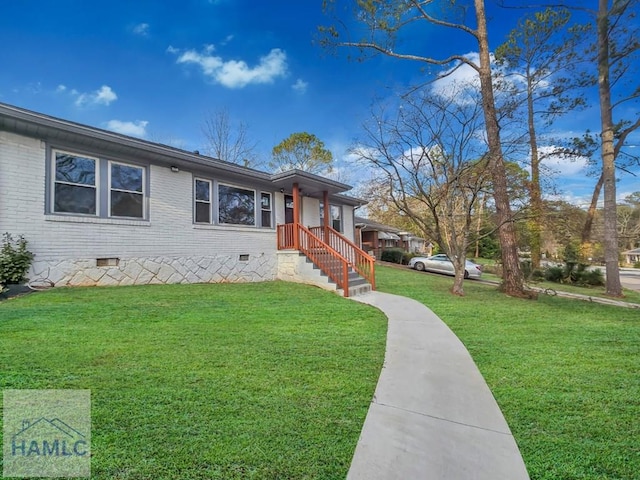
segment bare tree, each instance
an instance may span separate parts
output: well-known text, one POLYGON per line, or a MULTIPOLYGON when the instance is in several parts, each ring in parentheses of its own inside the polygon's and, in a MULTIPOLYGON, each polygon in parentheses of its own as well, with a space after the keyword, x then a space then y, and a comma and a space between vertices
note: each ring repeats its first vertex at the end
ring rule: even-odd
MULTIPOLYGON (((339 31, 337 25, 344 25, 336 18, 333 26, 320 28, 326 34, 322 44, 356 48, 361 51, 384 55, 394 58, 415 61, 427 65, 454 68, 467 65, 476 71, 479 77, 485 130, 489 149, 487 158, 493 182, 493 194, 498 224, 504 273, 502 290, 510 296, 530 297, 524 286, 524 279, 519 261, 515 226, 509 200, 505 161, 503 155, 494 92, 484 0, 474 0, 475 28, 466 25, 466 5, 444 0, 408 0, 400 2, 391 0, 360 0, 355 8, 356 19, 366 26, 365 37, 359 40, 345 40, 349 33, 339 31), (415 52, 404 52, 395 48, 401 44, 397 40, 400 34, 409 28, 414 29, 419 22, 425 26, 425 32, 438 28, 470 36, 478 45, 479 60, 475 62, 468 55, 458 54, 439 59, 415 52)), ((325 8, 332 4, 333 0, 325 0, 325 8)))
POLYGON ((399 211, 411 219, 427 237, 435 240, 452 261, 455 271, 452 292, 457 295, 464 295, 463 284, 466 254, 469 247, 475 203, 479 194, 489 182, 486 142, 476 134, 483 124, 481 103, 470 98, 460 102, 460 95, 442 96, 418 91, 404 98, 402 106, 389 113, 383 106, 372 114, 372 122, 364 125, 364 137, 351 152, 379 173, 378 185, 386 185, 386 192, 399 211))
POLYGON ((257 167, 258 165, 256 150, 257 143, 250 140, 247 124, 240 122, 235 125, 231 122, 228 111, 224 109, 208 112, 202 127, 202 132, 206 140, 205 152, 212 157, 225 161, 236 164, 249 167, 257 167))

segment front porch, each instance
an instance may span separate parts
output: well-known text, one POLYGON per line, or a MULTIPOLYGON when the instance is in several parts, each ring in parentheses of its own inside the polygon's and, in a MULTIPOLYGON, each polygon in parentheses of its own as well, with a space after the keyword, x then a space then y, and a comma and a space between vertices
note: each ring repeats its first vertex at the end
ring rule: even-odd
MULTIPOLYGON (((298 171, 295 178, 291 178, 290 188, 282 187, 281 192, 284 196, 284 223, 277 224, 277 249, 283 260, 287 252, 292 253, 284 263, 288 267, 281 269, 280 278, 316 284, 323 287, 324 280, 316 278, 320 274, 346 297, 364 290, 375 289, 375 259, 357 246, 353 240, 348 237, 348 228, 353 229, 353 205, 361 204, 360 200, 336 194, 345 189, 344 185, 310 174, 301 175, 298 171), (300 255, 304 256, 303 263, 298 262, 294 259, 300 255), (304 268, 304 261, 313 265, 310 269, 304 268), (349 206, 350 218, 344 214, 349 206), (316 226, 304 226, 309 225, 315 222, 316 226), (343 228, 341 232, 334 227, 343 228)), ((355 232, 351 231, 352 238, 355 232)))

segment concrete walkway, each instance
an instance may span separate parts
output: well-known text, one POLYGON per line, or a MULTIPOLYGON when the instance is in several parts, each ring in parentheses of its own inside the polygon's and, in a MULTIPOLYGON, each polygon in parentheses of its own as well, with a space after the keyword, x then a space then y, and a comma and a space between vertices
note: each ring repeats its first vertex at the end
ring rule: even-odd
POLYGON ((378 292, 372 292, 352 299, 378 307, 389 318, 385 362, 361 434, 347 478, 351 480, 420 480, 517 480, 529 478, 518 448, 498 406, 484 380, 463 344, 435 314, 419 302, 404 297, 378 292))

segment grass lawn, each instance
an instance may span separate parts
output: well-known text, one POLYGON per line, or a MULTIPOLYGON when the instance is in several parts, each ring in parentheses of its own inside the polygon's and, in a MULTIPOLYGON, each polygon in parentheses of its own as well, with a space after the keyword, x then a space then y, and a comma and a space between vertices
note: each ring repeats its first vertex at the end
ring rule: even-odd
POLYGON ((59 289, 0 302, 0 389, 92 389, 92 477, 96 479, 344 479, 383 363, 387 320, 379 311, 310 286, 274 282, 257 284, 177 285, 132 287, 59 289))
MULTIPOLYGON (((640 292, 627 289, 623 289, 624 297, 622 298, 614 298, 607 295, 604 287, 592 287, 577 286, 569 284, 564 284, 547 281, 528 282, 528 284, 533 287, 537 287, 543 289, 551 289, 560 292, 574 293, 594 297, 599 297, 623 301, 623 302, 640 304, 640 292)), ((503 281, 499 276, 491 274, 483 274, 482 276, 483 280, 490 280, 498 282, 503 281)))
POLYGON ((471 281, 465 281, 465 298, 454 297, 448 291, 452 284, 452 278, 387 267, 376 267, 376 277, 379 290, 411 297, 425 304, 444 320, 466 345, 497 399, 517 441, 532 479, 590 479, 639 479, 640 472, 640 311, 542 295, 537 301, 508 298, 498 293, 494 287, 471 281))

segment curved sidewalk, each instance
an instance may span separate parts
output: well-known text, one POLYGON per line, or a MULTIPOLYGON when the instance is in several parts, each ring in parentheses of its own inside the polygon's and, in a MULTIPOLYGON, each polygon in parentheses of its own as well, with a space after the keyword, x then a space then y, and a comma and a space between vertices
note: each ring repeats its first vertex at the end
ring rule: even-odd
POLYGON ((395 295, 378 292, 372 292, 352 299, 377 307, 389 318, 385 360, 372 402, 367 415, 347 478, 367 480, 467 480, 525 480, 529 478, 519 450, 507 424, 493 396, 465 347, 447 326, 429 309, 415 300, 395 295))

